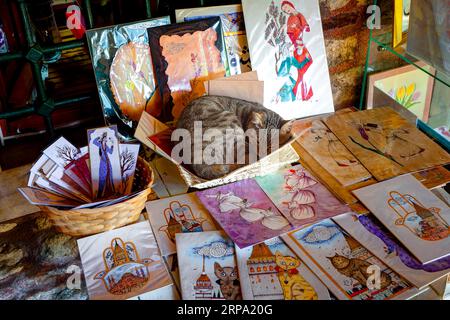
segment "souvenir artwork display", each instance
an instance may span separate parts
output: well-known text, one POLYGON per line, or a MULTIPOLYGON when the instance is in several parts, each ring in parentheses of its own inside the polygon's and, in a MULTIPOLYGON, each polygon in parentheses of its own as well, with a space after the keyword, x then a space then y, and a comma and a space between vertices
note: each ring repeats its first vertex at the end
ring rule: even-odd
POLYGON ((95 300, 123 300, 138 297, 145 299, 146 294, 172 285, 172 281, 161 257, 148 221, 136 224, 78 240, 78 246, 90 299, 95 300))
MULTIPOLYGON (((367 109, 373 109, 374 89, 377 88, 393 99, 402 106, 414 114, 416 117, 425 122, 429 121, 431 103, 433 94, 434 82, 434 78, 412 64, 402 67, 374 74, 369 76, 369 80, 367 102, 367 109)), ((436 73, 435 69, 422 62, 416 64, 434 76, 436 73)))
POLYGON ((277 207, 283 215, 296 228, 327 218, 342 214, 350 211, 349 207, 343 204, 337 199, 320 183, 311 176, 311 174, 300 165, 288 168, 264 176, 255 178, 258 184, 277 207))
POLYGON ((154 231, 162 255, 167 256, 176 253, 175 236, 178 233, 203 232, 217 230, 207 211, 193 193, 147 202, 146 207, 150 222, 154 231))
POLYGON ((354 191, 354 193, 361 201, 423 265, 450 255, 450 207, 442 201, 411 175, 405 175, 354 191))
POLYGON ((289 246, 311 269, 324 283, 339 300, 378 300, 405 299, 417 294, 418 290, 414 288, 405 280, 372 254, 356 240, 343 230, 329 218, 318 223, 284 235, 282 238, 289 246), (374 273, 379 274, 379 279, 375 281, 374 273))
POLYGON ((351 213, 335 217, 332 219, 353 237, 357 239, 366 248, 384 262, 395 271, 416 287, 422 289, 446 275, 450 270, 450 256, 428 264, 422 264, 413 256, 405 248, 373 215, 358 215, 351 213))
POLYGON ((406 41, 409 25, 410 14, 411 8, 411 0, 394 0, 394 14, 393 37, 393 46, 394 48, 398 46, 406 41))
POLYGON ((244 18, 241 5, 226 5, 222 6, 218 6, 182 9, 175 10, 176 22, 183 22, 192 21, 214 16, 219 16, 221 19, 229 66, 231 75, 234 75, 251 71, 250 57, 245 28, 244 18))
POLYGON ((318 162, 344 186, 349 186, 370 179, 372 176, 338 139, 324 124, 321 120, 297 120, 293 126, 294 134, 297 139, 296 141, 318 162))
POLYGON ((329 300, 330 298, 328 290, 322 283, 309 269, 288 247, 280 238, 275 238, 249 248, 243 249, 236 248, 236 254, 243 297, 244 300, 329 300))
POLYGON ((257 70, 261 80, 265 82, 265 106, 276 112, 285 119, 293 119, 330 112, 334 111, 332 94, 326 54, 318 0, 311 1, 253 0, 243 0, 242 2, 252 65, 253 70, 257 70))
POLYGON ((241 300, 242 296, 238 270, 236 262, 234 244, 223 232, 217 231, 194 233, 180 233, 176 235, 178 262, 180 269, 180 275, 182 296, 183 300, 241 300))
POLYGON ((136 170, 137 161, 139 153, 140 145, 138 144, 120 144, 120 164, 122 176, 122 180, 121 189, 124 194, 128 194, 131 193, 133 184, 135 170, 136 170))
POLYGON ((356 112, 333 115, 324 120, 326 125, 369 171, 377 180, 382 181, 406 173, 419 171, 450 163, 450 155, 441 148, 434 142, 389 107, 356 112))
POLYGON ((259 186, 254 179, 248 179, 231 184, 197 192, 196 194, 205 207, 240 249, 245 248, 273 238, 293 229, 291 222, 282 215, 259 186))
POLYGON ((95 199, 100 198, 104 198, 119 193, 122 185, 122 175, 120 165, 120 159, 119 144, 117 136, 117 127, 115 126, 110 127, 88 130, 88 140, 90 163, 92 186, 92 193, 95 199))
POLYGON ((110 125, 117 125, 120 137, 126 140, 134 139, 133 134, 140 116, 144 110, 156 117, 162 113, 159 105, 160 99, 153 72, 153 66, 150 53, 147 29, 158 26, 170 24, 170 16, 153 19, 102 28, 87 30, 86 35, 96 79, 99 95, 106 123, 110 125))
POLYGON ((192 22, 188 22, 148 29, 151 52, 163 106, 162 115, 159 119, 164 122, 171 121, 178 118, 186 105, 193 100, 201 96, 206 92, 202 82, 227 75, 227 60, 220 17, 215 17, 192 22))

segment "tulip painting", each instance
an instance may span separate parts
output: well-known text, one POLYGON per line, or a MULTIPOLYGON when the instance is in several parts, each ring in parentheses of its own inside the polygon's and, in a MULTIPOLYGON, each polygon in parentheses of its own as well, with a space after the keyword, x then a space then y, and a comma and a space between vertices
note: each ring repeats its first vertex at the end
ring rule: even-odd
POLYGON ((415 83, 410 83, 412 84, 402 86, 398 88, 394 89, 392 89, 389 93, 389 95, 393 98, 400 104, 406 108, 409 109, 416 105, 421 103, 421 95, 420 91, 417 91, 417 87, 415 83))

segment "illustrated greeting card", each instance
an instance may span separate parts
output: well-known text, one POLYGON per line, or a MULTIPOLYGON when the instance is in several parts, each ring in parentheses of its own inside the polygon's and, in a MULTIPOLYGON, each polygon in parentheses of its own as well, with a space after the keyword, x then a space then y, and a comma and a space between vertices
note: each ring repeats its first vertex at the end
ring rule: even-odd
POLYGON ((175 11, 177 22, 181 22, 197 20, 203 18, 215 16, 219 16, 221 19, 224 35, 230 73, 232 75, 243 73, 251 71, 250 57, 245 28, 244 18, 241 5, 223 5, 225 6, 201 7, 197 8, 179 9, 175 11))
POLYGON ((391 268, 419 289, 424 288, 432 283, 443 277, 450 272, 450 256, 428 264, 422 264, 413 256, 405 248, 373 215, 358 215, 353 213, 349 213, 333 218, 334 221, 355 238, 365 247, 384 262, 391 268))
POLYGON ((321 120, 297 120, 293 126, 293 131, 296 137, 298 137, 296 141, 329 173, 340 183, 344 186, 350 186, 366 180, 370 179, 372 176, 339 140, 325 125, 321 120))
POLYGON ((144 299, 146 293, 172 285, 172 281, 161 257, 149 223, 146 221, 136 224, 77 240, 90 300, 123 300, 139 296, 144 299))
POLYGON ((122 189, 123 194, 127 195, 127 194, 131 193, 132 189, 137 162, 140 146, 139 144, 120 144, 120 164, 122 176, 122 189))
POLYGON ((293 226, 279 211, 253 179, 248 179, 196 193, 198 197, 205 207, 236 244, 241 249, 248 247, 273 238, 292 230, 293 226))
POLYGON ((166 122, 178 119, 185 106, 193 100, 205 94, 203 82, 207 80, 226 76, 227 72, 227 57, 223 37, 221 21, 219 17, 214 17, 197 21, 174 24, 148 29, 152 57, 163 104, 161 121, 166 122))
POLYGON ((61 137, 50 146, 42 152, 58 165, 64 168, 70 163, 78 158, 80 154, 79 150, 63 137, 61 137))
POLYGON ((326 125, 369 171, 378 181, 386 180, 404 173, 414 172, 450 163, 450 155, 418 129, 389 107, 383 107, 364 111, 336 114, 325 119, 324 121, 326 125))
POLYGON ((90 166, 92 185, 92 193, 95 198, 103 198, 112 196, 120 193, 122 182, 122 176, 120 164, 119 142, 117 136, 117 127, 115 126, 88 130, 88 141, 90 166))
POLYGON ((300 164, 262 177, 256 177, 255 180, 281 212, 290 222, 296 228, 327 218, 351 211, 349 207, 343 204, 329 192, 327 188, 320 183, 305 169, 300 164))
POLYGON ((214 223, 209 216, 208 212, 197 198, 194 193, 152 201, 146 204, 147 213, 161 251, 163 256, 167 256, 176 253, 177 249, 175 243, 175 235, 179 233, 202 232, 216 230, 214 223))
POLYGON ((280 238, 275 238, 246 249, 236 248, 236 254, 243 297, 244 300, 329 300, 330 298, 328 290, 316 276, 311 271, 288 247, 280 238))
POLYGON ((329 218, 318 223, 284 235, 282 238, 298 256, 302 259, 333 293, 339 300, 379 300, 404 299, 409 298, 417 294, 418 290, 412 286, 372 254, 356 240, 343 230, 329 218))
POLYGON ((183 300, 241 300, 242 298, 238 269, 236 264, 234 244, 223 232, 217 231, 210 232, 194 233, 180 233, 176 235, 176 239, 178 260, 180 270, 181 288, 183 300))
POLYGON ((160 98, 155 79, 151 57, 147 29, 150 28, 170 24, 170 17, 166 16, 154 19, 88 30, 86 35, 96 79, 100 100, 107 125, 117 125, 120 136, 126 140, 132 140, 140 116, 144 110, 156 117, 161 115, 160 98))
POLYGON ((416 179, 410 175, 406 175, 354 191, 354 193, 363 203, 421 263, 426 264, 450 255, 450 208, 416 179))
POLYGON ((253 71, 257 70, 258 74, 265 83, 266 89, 265 106, 280 114, 284 119, 293 119, 330 112, 334 111, 331 87, 321 19, 318 0, 306 1, 294 0, 290 1, 276 0, 243 0, 242 3, 253 71))

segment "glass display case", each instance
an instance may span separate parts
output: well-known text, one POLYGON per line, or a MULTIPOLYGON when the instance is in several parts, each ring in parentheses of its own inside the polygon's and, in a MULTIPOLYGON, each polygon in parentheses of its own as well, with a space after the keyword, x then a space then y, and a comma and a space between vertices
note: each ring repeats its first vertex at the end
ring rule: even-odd
MULTIPOLYGON (((381 30, 371 30, 364 76, 363 89, 361 98, 360 109, 367 109, 385 106, 392 107, 423 131, 433 138, 448 151, 450 151, 450 74, 447 70, 446 60, 450 57, 450 53, 443 50, 442 42, 450 44, 449 39, 442 39, 438 27, 434 28, 434 21, 429 29, 433 30, 425 33, 420 40, 424 46, 432 47, 428 60, 426 50, 420 49, 423 60, 418 58, 417 50, 415 48, 418 34, 410 34, 414 29, 427 28, 427 26, 418 26, 418 22, 413 20, 415 14, 420 10, 420 15, 424 14, 425 9, 413 7, 418 4, 412 0, 409 21, 409 35, 404 34, 404 42, 394 47, 393 35, 395 22, 392 20, 392 28, 387 27, 381 30)), ((428 1, 420 1, 421 7, 428 1)), ((378 1, 374 1, 376 6, 378 1)))

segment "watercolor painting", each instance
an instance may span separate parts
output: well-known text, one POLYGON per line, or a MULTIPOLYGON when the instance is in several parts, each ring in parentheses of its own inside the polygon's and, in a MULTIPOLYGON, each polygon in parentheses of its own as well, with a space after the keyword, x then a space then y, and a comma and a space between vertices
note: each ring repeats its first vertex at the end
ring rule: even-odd
POLYGON ((383 261, 391 268, 419 289, 423 288, 446 275, 450 270, 450 256, 428 264, 423 264, 418 261, 373 215, 358 215, 350 212, 332 219, 355 238, 365 247, 383 261))
POLYGON ((217 231, 194 233, 181 233, 176 235, 178 263, 179 263, 182 294, 183 300, 241 300, 242 296, 239 279, 239 275, 235 257, 235 251, 233 243, 223 232, 217 231))
MULTIPOLYGON (((413 65, 408 65, 402 67, 374 74, 369 76, 369 80, 367 102, 367 109, 373 108, 374 88, 377 88, 414 114, 416 117, 425 122, 429 121, 431 103, 433 94, 434 78, 417 67, 413 65)), ((418 66, 433 75, 436 73, 436 70, 430 66, 422 62, 417 62, 418 66)))
POLYGON ((318 223, 287 234, 281 237, 290 247, 311 269, 324 283, 339 300, 378 300, 405 299, 417 294, 418 290, 414 288, 404 279, 387 266, 329 218, 318 223), (380 277, 374 277, 375 271, 380 277))
POLYGON ((311 1, 255 0, 243 0, 242 2, 253 70, 257 70, 261 80, 265 82, 268 89, 264 100, 269 108, 278 113, 285 119, 293 119, 330 112, 334 111, 330 80, 327 64, 322 25, 318 0, 311 1))
POLYGON ((88 130, 88 139, 90 166, 92 185, 92 193, 95 199, 107 198, 120 193, 122 182, 122 175, 120 165, 120 161, 119 142, 117 136, 117 126, 113 126, 103 128, 88 130))
POLYGON ((258 184, 277 207, 283 215, 296 228, 327 218, 342 214, 350 211, 349 207, 343 204, 335 197, 305 169, 300 164, 262 177, 255 178, 258 184))
POLYGON ((197 198, 194 193, 183 195, 147 202, 146 207, 149 219, 153 229, 163 257, 176 253, 175 239, 176 233, 203 232, 217 230, 208 212, 197 198))
POLYGON ((170 24, 170 17, 166 16, 147 20, 87 30, 86 35, 94 71, 101 104, 105 120, 108 125, 117 125, 119 134, 122 139, 128 141, 134 139, 134 131, 141 115, 144 110, 156 117, 161 115, 160 97, 154 75, 147 30, 149 28, 170 24))
POLYGON ((230 75, 234 75, 251 71, 251 67, 246 33, 245 29, 244 18, 241 5, 225 5, 221 6, 204 7, 180 9, 175 10, 176 22, 183 22, 192 21, 215 16, 220 16, 224 33, 224 38, 228 59, 228 63, 230 70, 230 75))
POLYGON ((78 240, 78 245, 90 299, 95 300, 123 300, 138 297, 144 298, 144 294, 172 285, 172 281, 161 257, 149 223, 147 221, 78 240))
POLYGON ((244 300, 329 300, 330 298, 328 290, 322 283, 310 270, 288 247, 281 239, 277 237, 249 248, 243 249, 236 248, 236 254, 238 265, 243 296, 244 300))
POLYGON ((450 255, 450 209, 447 204, 442 201, 411 175, 405 175, 354 191, 354 193, 361 201, 392 233, 423 265, 450 255))
POLYGON ((70 163, 75 160, 80 156, 80 151, 73 145, 63 137, 61 137, 50 146, 42 152, 58 165, 64 168, 70 163))
POLYGON ((175 24, 148 29, 151 50, 163 106, 161 121, 166 122, 178 119, 185 106, 193 100, 205 94, 203 82, 212 79, 227 76, 227 59, 220 17, 215 17, 195 21, 175 24))
POLYGON ((218 187, 196 193, 198 197, 205 207, 236 244, 241 249, 248 247, 278 236, 289 231, 294 227, 279 211, 259 186, 253 178, 222 186, 218 187))

